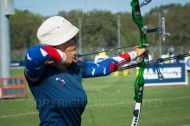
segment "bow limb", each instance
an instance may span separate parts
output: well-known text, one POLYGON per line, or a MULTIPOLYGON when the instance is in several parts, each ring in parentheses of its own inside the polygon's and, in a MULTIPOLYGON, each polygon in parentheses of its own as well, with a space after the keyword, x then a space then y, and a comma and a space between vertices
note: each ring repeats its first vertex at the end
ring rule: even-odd
MULTIPOLYGON (((144 57, 142 61, 139 65, 140 66, 139 73, 134 84, 134 87, 135 95, 134 99, 136 102, 135 108, 133 114, 133 120, 131 126, 136 126, 138 125, 139 117, 140 119, 141 106, 143 97, 143 93, 144 83, 143 75, 146 65, 145 60, 144 62, 144 57)), ((148 44, 146 36, 146 29, 145 31, 144 26, 142 22, 142 18, 139 4, 139 0, 132 0, 131 4, 132 8, 132 16, 133 20, 137 25, 139 29, 140 35, 140 48, 145 48, 149 45, 148 44)))

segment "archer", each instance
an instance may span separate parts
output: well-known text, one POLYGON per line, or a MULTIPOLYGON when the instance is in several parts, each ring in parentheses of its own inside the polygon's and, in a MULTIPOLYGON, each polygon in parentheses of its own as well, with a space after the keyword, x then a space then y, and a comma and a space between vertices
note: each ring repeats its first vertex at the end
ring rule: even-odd
POLYGON ((64 18, 59 16, 53 16, 44 21, 38 30, 37 34, 40 44, 32 47, 27 50, 25 57, 25 76, 29 85, 29 87, 35 99, 40 119, 40 126, 54 125, 81 126, 81 116, 84 110, 87 103, 87 97, 85 92, 82 86, 82 78, 97 77, 102 76, 106 76, 117 70, 119 66, 123 65, 125 63, 135 59, 140 56, 146 52, 146 48, 136 48, 132 51, 128 53, 122 54, 118 56, 104 60, 98 63, 94 63, 86 61, 76 56, 76 45, 77 41, 75 37, 79 30, 68 21, 64 18))

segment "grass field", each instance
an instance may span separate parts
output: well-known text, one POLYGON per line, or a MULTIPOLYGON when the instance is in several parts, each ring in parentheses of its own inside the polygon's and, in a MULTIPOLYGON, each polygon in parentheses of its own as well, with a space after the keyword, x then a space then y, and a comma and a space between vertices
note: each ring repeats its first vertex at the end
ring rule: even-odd
MULTIPOLYGON (((133 88, 133 84, 136 77, 132 74, 130 74, 126 77, 122 76, 115 77, 112 75, 105 77, 86 79, 83 80, 83 84, 88 96, 88 104, 84 113, 82 117, 82 126, 94 126, 93 119, 94 117, 95 125, 98 126, 130 126, 132 119, 132 114, 134 107, 134 103, 133 99, 134 95, 133 88)), ((144 98, 142 111, 139 126, 190 126, 190 85, 186 86, 174 86, 152 87, 145 87, 144 92, 144 98)), ((25 98, 0 100, 0 126, 37 126, 39 123, 38 113, 35 107, 35 103, 31 94, 27 87, 27 97, 25 98)), ((21 70, 12 70, 12 75, 22 75, 24 70, 20 69, 21 70)))

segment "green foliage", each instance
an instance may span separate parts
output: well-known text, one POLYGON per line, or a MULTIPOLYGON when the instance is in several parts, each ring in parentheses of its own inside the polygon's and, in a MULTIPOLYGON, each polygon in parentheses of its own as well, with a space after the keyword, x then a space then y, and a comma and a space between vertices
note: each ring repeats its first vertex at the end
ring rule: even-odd
MULTIPOLYGON (((172 36, 167 38, 165 43, 163 43, 163 46, 178 46, 182 44, 185 46, 189 46, 190 34, 189 36, 190 28, 190 21, 189 23, 190 15, 187 13, 190 12, 190 4, 187 4, 183 6, 179 4, 168 4, 170 5, 160 6, 158 9, 158 7, 151 10, 150 13, 146 14, 144 19, 145 19, 146 24, 150 27, 148 28, 153 28, 158 27, 159 23, 159 15, 166 18, 166 32, 169 32, 171 35, 172 36)), ((152 39, 154 45, 157 45, 158 41, 154 41, 154 40, 158 40, 159 34, 157 33, 153 33, 148 37, 152 39)), ((186 53, 188 51, 187 49, 186 53)))
POLYGON ((37 43, 38 41, 36 37, 36 33, 38 28, 42 21, 43 17, 39 15, 33 14, 33 13, 28 11, 24 11, 16 10, 16 14, 10 17, 10 21, 11 37, 11 49, 16 49, 27 48, 37 43))
POLYGON ((116 21, 114 15, 109 12, 103 11, 92 11, 88 13, 87 12, 87 16, 86 14, 82 27, 83 41, 85 46, 86 45, 89 47, 99 47, 114 46, 117 40, 117 36, 116 21))
MULTIPOLYGON (((79 20, 82 20, 81 35, 82 44, 82 48, 87 48, 92 47, 98 49, 111 47, 112 48, 117 47, 118 42, 118 37, 117 32, 118 28, 117 19, 118 15, 120 16, 121 46, 134 45, 139 43, 139 33, 138 28, 133 21, 130 13, 112 13, 108 11, 92 10, 94 11, 86 12, 85 13, 81 10, 73 10, 69 12, 61 11, 57 14, 64 17, 70 21, 77 27, 80 25, 79 20)), ((149 29, 159 27, 159 14, 166 19, 166 31, 173 35, 165 40, 167 41, 162 45, 163 47, 170 46, 178 47, 182 44, 187 47, 183 52, 188 52, 189 48, 188 49, 190 37, 189 32, 190 34, 190 21, 189 23, 190 16, 188 12, 190 12, 190 4, 183 5, 175 4, 171 4, 169 5, 161 6, 153 9, 143 17, 144 25, 147 25, 149 29)), ((33 12, 16 10, 16 14, 10 17, 11 35, 11 49, 19 50, 22 51, 29 47, 38 43, 37 39, 36 34, 38 28, 46 17, 39 15, 31 13, 33 12)), ((152 33, 147 35, 148 40, 153 48, 158 46, 159 40, 159 33, 152 33)), ((24 56, 13 53, 12 56, 14 60, 17 59, 21 60, 24 56)), ((163 49, 163 53, 167 51, 167 49, 163 49)), ((23 54, 23 52, 19 52, 19 54, 23 54)), ((95 51, 101 51, 100 49, 95 51)))

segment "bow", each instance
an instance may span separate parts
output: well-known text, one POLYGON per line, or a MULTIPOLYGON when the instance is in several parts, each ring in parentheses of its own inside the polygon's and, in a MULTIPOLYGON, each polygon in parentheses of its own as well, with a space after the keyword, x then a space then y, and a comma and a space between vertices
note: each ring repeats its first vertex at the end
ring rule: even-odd
MULTIPOLYGON (((144 81, 143 76, 144 71, 147 65, 154 64, 157 69, 158 79, 163 78, 163 76, 159 69, 158 68, 158 64, 165 61, 175 59, 179 59, 185 57, 190 56, 190 54, 184 54, 172 57, 161 59, 163 58, 160 58, 156 60, 149 61, 148 58, 148 53, 145 53, 141 58, 141 62, 139 62, 136 64, 134 64, 129 66, 121 67, 117 70, 115 71, 119 71, 122 70, 136 67, 140 67, 138 76, 137 77, 134 84, 134 89, 135 95, 134 100, 136 101, 135 108, 133 112, 133 118, 131 126, 137 126, 139 121, 141 110, 141 109, 143 98, 144 81)), ((139 29, 140 35, 140 40, 139 47, 142 48, 148 48, 146 47, 150 45, 148 43, 146 34, 149 33, 158 31, 162 31, 162 38, 164 42, 166 36, 170 36, 170 34, 165 32, 165 24, 163 20, 162 26, 161 28, 149 29, 150 30, 145 29, 142 21, 142 17, 140 8, 152 1, 150 0, 146 0, 142 2, 144 3, 139 4, 139 0, 132 0, 131 2, 132 12, 132 16, 133 20, 137 25, 139 29)), ((95 54, 102 52, 107 52, 118 49, 129 47, 132 47, 130 46, 125 46, 127 47, 123 47, 109 50, 97 52, 94 52, 89 54, 79 55, 81 56, 85 56, 95 54)), ((96 125, 92 114, 90 108, 89 106, 89 108, 94 125, 96 125)), ((83 13, 82 17, 82 21, 83 21, 84 13, 83 13)), ((87 0, 86 0, 85 7, 86 9, 86 6, 87 0)), ((82 22, 81 21, 80 28, 82 24, 82 22)))
MULTIPOLYGON (((143 74, 146 67, 146 63, 145 63, 144 59, 147 58, 147 54, 146 53, 143 57, 142 61, 138 64, 140 68, 139 71, 139 73, 134 84, 134 89, 135 95, 134 100, 136 101, 135 108, 133 112, 133 118, 131 126, 137 126, 140 117, 141 107, 143 96, 143 91, 144 85, 143 74)), ((132 16, 133 20, 137 25, 139 29, 140 35, 140 42, 139 47, 142 48, 146 48, 148 45, 148 43, 146 35, 146 31, 142 22, 142 17, 140 9, 139 0, 132 0, 131 4, 132 8, 132 16)), ((145 6, 147 4, 146 2, 145 6)), ((141 6, 143 6, 142 4, 141 6)))
MULTIPOLYGON (((158 67, 158 64, 167 60, 178 59, 184 58, 185 57, 190 56, 190 54, 183 54, 167 58, 161 59, 163 58, 158 59, 154 61, 149 61, 148 58, 148 53, 144 54, 144 55, 139 63, 129 66, 125 67, 125 69, 129 68, 140 67, 139 72, 139 73, 134 84, 134 89, 135 95, 134 100, 136 101, 135 108, 133 112, 133 118, 131 126, 137 126, 139 121, 141 109, 143 97, 144 82, 143 75, 145 69, 147 65, 154 64, 154 65, 156 68, 156 69, 158 76, 159 79, 163 79, 163 76, 158 67)), ((170 34, 165 32, 165 23, 163 20, 162 24, 162 28, 151 29, 149 30, 145 29, 142 21, 142 17, 141 13, 140 8, 141 7, 148 4, 152 0, 146 0, 142 2, 144 3, 139 4, 139 0, 132 0, 131 4, 132 8, 132 16, 133 20, 137 25, 139 29, 140 35, 140 48, 145 48, 149 45, 147 39, 146 34, 152 32, 158 31, 162 31, 162 38, 164 42, 166 36, 170 36, 170 34)))

